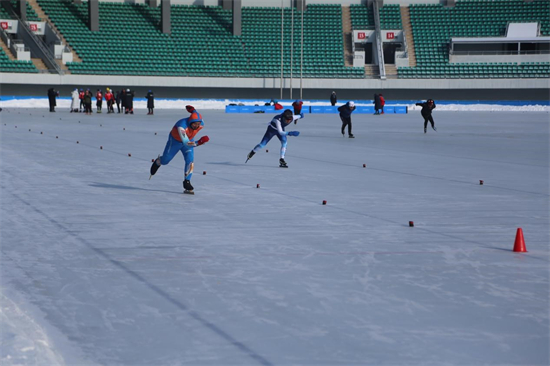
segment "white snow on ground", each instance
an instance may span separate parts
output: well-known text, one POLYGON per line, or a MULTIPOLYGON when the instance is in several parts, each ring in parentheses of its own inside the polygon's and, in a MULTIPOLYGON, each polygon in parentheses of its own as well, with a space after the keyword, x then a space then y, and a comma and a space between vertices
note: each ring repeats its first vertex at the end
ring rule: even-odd
MULTIPOLYGON (((541 111, 550 112, 550 105, 526 105, 520 106, 516 105, 482 104, 439 104, 436 99, 437 111, 541 111)), ((198 109, 224 110, 227 105, 231 103, 239 103, 243 101, 239 100, 232 100, 206 99, 202 100, 180 99, 177 100, 155 99, 155 109, 184 109, 185 105, 191 104, 198 109)), ((49 109, 48 98, 31 98, 29 99, 16 99, 0 101, 0 106, 4 108, 30 108, 49 109)), ((70 107, 70 100, 66 98, 58 98, 57 103, 58 110, 68 110, 70 107)), ((134 98, 134 109, 147 109, 147 101, 143 98, 134 98)), ((329 105, 329 103, 321 101, 310 101, 304 100, 304 106, 314 106, 329 105)), ((262 105, 267 101, 263 100, 256 101, 250 100, 243 103, 247 105, 262 105)), ((372 106, 372 102, 368 101, 357 101, 355 105, 362 106, 372 106)), ((398 104, 408 106, 410 111, 421 109, 414 104, 398 104)), ((287 106, 291 104, 291 101, 282 101, 282 104, 287 106)), ((397 105, 388 100, 387 106, 397 105)), ((95 111, 95 98, 92 103, 92 107, 95 111)), ((106 106, 104 102, 104 110, 106 110, 106 106)))

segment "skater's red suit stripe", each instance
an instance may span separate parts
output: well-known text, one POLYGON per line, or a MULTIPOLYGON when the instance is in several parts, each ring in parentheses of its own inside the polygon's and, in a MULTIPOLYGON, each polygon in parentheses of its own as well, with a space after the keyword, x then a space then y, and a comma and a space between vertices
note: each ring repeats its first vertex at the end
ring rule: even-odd
MULTIPOLYGON (((194 130, 189 127, 184 130, 186 132, 185 133, 190 140, 192 140, 197 133, 204 127, 202 126, 201 125, 198 129, 194 130)), ((171 131, 171 136, 175 139, 180 142, 182 142, 177 129, 179 128, 177 127, 175 125, 171 131)))

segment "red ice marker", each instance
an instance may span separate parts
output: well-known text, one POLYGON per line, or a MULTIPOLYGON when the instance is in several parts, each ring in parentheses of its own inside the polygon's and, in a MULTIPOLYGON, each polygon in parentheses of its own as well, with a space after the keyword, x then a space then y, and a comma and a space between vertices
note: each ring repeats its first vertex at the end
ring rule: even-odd
POLYGON ((513 251, 516 252, 527 252, 524 239, 522 228, 518 228, 517 231, 514 246, 513 251))
POLYGON ((409 221, 409 227, 414 227, 414 222, 413 221, 409 221))

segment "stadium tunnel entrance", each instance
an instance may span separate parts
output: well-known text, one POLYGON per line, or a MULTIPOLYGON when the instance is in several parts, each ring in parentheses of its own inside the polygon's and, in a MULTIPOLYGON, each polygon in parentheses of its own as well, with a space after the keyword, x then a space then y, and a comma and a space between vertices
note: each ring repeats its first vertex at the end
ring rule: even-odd
POLYGON ((400 49, 402 46, 402 44, 393 42, 391 43, 384 42, 383 44, 384 62, 386 64, 395 64, 395 56, 396 50, 400 49))

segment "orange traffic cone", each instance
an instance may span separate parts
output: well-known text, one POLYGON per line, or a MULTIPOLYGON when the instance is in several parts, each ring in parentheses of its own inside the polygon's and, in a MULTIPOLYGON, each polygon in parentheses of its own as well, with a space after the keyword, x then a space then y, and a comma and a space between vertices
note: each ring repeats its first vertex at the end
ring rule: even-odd
POLYGON ((516 237, 513 250, 515 252, 527 252, 524 239, 522 228, 518 228, 517 231, 516 237))

